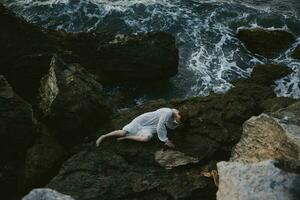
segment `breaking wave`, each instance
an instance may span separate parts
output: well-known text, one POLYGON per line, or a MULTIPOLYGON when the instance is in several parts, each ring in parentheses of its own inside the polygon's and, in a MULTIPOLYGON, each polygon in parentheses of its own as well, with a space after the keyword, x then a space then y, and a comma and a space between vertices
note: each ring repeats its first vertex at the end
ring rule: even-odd
MULTIPOLYGON (((6 5, 29 21, 48 28, 63 29, 70 31, 109 31, 124 34, 153 31, 165 31, 175 36, 180 55, 180 65, 178 75, 173 78, 163 91, 150 91, 145 94, 141 93, 136 93, 137 102, 157 97, 172 98, 176 97, 205 96, 212 92, 217 93, 223 93, 232 87, 230 81, 240 78, 249 76, 255 64, 274 62, 285 64, 294 70, 293 74, 277 81, 275 90, 278 95, 300 98, 300 62, 290 57, 293 49, 300 43, 300 39, 283 54, 274 59, 269 60, 248 51, 236 37, 236 30, 241 27, 261 27, 275 29, 285 29, 299 36, 300 31, 300 18, 296 10, 288 9, 284 12, 273 7, 263 5, 256 5, 250 0, 243 1, 199 0, 4 0, 6 5)), ((273 0, 274 5, 278 4, 273 0)))

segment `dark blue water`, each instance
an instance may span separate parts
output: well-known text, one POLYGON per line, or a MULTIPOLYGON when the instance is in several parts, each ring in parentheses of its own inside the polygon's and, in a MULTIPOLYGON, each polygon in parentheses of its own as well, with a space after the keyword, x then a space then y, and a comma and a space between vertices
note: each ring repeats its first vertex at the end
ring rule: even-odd
MULTIPOLYGON (((167 83, 155 90, 142 88, 126 87, 135 98, 137 102, 155 98, 182 98, 201 95, 207 95, 212 92, 221 93, 232 87, 230 81, 238 78, 250 76, 254 64, 272 62, 283 63, 294 69, 294 73, 288 77, 277 81, 275 91, 280 96, 288 96, 300 99, 300 62, 290 58, 291 52, 300 41, 300 0, 241 0, 223 1, 217 0, 211 1, 197 0, 68 0, 4 0, 6 5, 29 21, 49 28, 64 29, 70 31, 99 31, 108 30, 123 34, 161 30, 168 32, 175 36, 180 53, 180 62, 179 73, 167 83), (271 29, 282 29, 292 32, 299 39, 285 53, 271 61, 253 54, 245 49, 234 33, 239 27, 261 27, 271 29)), ((122 90, 121 86, 108 89, 112 93, 122 90)))

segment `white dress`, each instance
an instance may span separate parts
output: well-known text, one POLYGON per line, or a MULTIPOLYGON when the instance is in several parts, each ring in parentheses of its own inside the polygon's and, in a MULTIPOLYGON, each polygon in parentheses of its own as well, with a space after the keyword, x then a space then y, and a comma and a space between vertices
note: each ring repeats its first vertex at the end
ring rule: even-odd
POLYGON ((168 140, 166 127, 171 128, 169 129, 174 129, 178 126, 173 115, 173 110, 170 108, 161 108, 157 110, 152 112, 148 112, 141 115, 137 117, 128 124, 121 129, 124 130, 130 135, 142 135, 150 137, 153 137, 153 133, 157 133, 158 137, 161 141, 165 142, 168 140))

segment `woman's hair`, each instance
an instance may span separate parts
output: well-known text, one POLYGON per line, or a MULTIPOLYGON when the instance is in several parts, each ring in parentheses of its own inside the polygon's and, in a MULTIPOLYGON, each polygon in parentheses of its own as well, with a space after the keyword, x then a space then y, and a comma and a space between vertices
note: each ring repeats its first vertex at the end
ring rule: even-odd
POLYGON ((180 118, 182 124, 183 123, 188 119, 188 114, 187 110, 183 109, 178 109, 179 113, 181 120, 180 118))

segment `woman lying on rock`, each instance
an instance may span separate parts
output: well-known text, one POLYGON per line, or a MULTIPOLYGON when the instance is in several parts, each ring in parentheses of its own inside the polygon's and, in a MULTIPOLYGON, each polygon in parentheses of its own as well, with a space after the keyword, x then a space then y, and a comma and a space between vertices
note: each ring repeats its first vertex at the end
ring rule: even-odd
POLYGON ((171 140, 168 139, 167 135, 167 131, 166 127, 171 129, 175 129, 182 122, 182 118, 181 114, 177 109, 165 108, 161 108, 152 112, 148 112, 141 115, 132 120, 131 122, 122 128, 122 130, 117 130, 101 136, 96 141, 97 148, 103 140, 108 137, 113 137, 111 136, 120 137, 116 140, 127 140, 125 139, 132 140, 142 142, 147 142, 152 138, 154 133, 157 133, 158 138, 168 146, 171 147, 175 147, 171 140))

